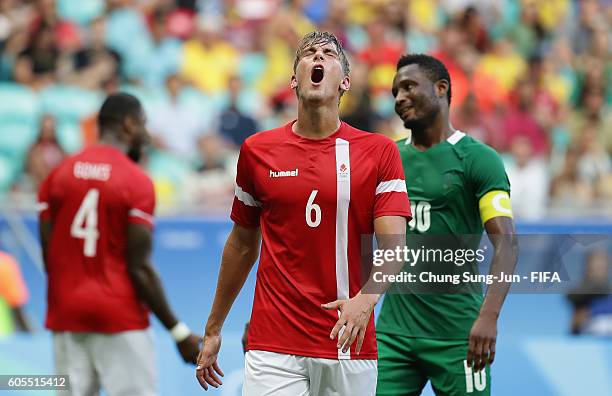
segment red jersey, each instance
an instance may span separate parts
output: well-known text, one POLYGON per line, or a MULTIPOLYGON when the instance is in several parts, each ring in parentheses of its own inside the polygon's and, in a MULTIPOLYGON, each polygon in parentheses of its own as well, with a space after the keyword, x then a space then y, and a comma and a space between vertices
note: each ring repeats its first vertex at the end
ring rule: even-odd
POLYGON ((262 243, 254 301, 248 337, 248 349, 330 359, 377 359, 377 354, 373 315, 370 319, 361 353, 357 356, 337 349, 335 340, 330 340, 329 335, 338 318, 338 312, 321 309, 321 304, 355 296, 362 288, 361 235, 373 235, 374 219, 381 216, 402 216, 410 219, 410 207, 399 152, 394 142, 382 135, 360 131, 344 123, 335 133, 325 139, 313 140, 294 134, 291 123, 280 128, 259 133, 247 139, 241 147, 236 182, 236 191, 231 216, 233 221, 244 227, 261 227, 262 243))
POLYGON ((86 149, 62 162, 43 183, 39 193, 40 220, 51 220, 53 226, 47 254, 48 290, 47 328, 56 331, 91 332, 110 333, 147 328, 149 324, 148 309, 138 298, 129 276, 126 256, 128 222, 152 227, 155 198, 153 184, 149 177, 122 152, 111 146, 97 145, 86 149))

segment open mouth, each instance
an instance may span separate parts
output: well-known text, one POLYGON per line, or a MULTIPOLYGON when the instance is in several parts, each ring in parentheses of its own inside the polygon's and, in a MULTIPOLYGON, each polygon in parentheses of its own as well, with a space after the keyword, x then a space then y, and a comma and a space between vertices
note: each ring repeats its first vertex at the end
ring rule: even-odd
POLYGON ((316 84, 320 83, 323 79, 324 75, 324 70, 323 66, 317 65, 312 69, 311 76, 311 81, 316 84))

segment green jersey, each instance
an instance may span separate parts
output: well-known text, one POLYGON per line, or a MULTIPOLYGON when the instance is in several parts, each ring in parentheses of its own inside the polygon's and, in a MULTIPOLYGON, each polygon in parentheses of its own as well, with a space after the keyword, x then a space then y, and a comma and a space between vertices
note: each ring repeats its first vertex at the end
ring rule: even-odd
MULTIPOLYGON (((407 246, 416 249, 426 237, 431 243, 431 236, 446 236, 445 243, 456 238, 453 247, 477 249, 483 232, 483 227, 479 207, 479 199, 490 191, 499 190, 509 192, 510 186, 501 158, 494 149, 458 131, 446 140, 424 151, 417 150, 408 139, 397 141, 404 168, 407 189, 411 204, 413 218, 407 228, 407 246)), ((476 289, 472 288, 469 292, 451 293, 422 292, 414 293, 399 293, 395 286, 391 287, 384 300, 377 324, 377 332, 416 337, 444 339, 466 339, 477 316, 483 299, 479 283, 476 289)), ((459 267, 455 263, 437 262, 433 272, 478 274, 477 261, 472 258, 459 267)), ((428 269, 424 264, 417 264, 411 269, 420 272, 428 269)), ((420 291, 432 286, 420 283, 420 291)))

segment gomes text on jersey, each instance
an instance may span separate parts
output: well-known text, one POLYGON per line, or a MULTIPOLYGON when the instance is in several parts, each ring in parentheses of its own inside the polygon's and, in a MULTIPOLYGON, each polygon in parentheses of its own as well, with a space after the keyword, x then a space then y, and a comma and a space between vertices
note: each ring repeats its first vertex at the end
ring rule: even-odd
MULTIPOLYGON (((361 289, 363 282, 361 259, 361 236, 373 233, 374 218, 382 216, 411 216, 399 151, 394 143, 384 136, 361 131, 342 123, 338 130, 324 139, 309 139, 293 133, 291 123, 280 128, 259 133, 246 140, 241 149, 238 165, 236 192, 231 217, 237 223, 246 227, 261 227, 262 244, 253 311, 249 331, 248 349, 253 349, 323 358, 351 358, 350 351, 344 354, 336 348, 336 343, 328 337, 337 319, 337 313, 323 310, 320 305, 329 301, 352 297, 361 289)), ((371 319, 359 359, 375 359, 377 355, 373 323, 371 319)))

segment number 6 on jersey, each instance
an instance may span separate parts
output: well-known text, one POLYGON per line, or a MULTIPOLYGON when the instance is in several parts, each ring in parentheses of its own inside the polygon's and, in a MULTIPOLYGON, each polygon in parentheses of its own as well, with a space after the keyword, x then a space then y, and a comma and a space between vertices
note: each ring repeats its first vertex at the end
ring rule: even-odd
POLYGON ((321 210, 320 206, 314 203, 314 200, 319 190, 313 190, 311 193, 306 206, 305 216, 307 225, 313 228, 318 227, 321 222, 321 210), (312 219, 312 213, 314 211, 315 215, 314 222, 312 219))
POLYGON ((84 245, 83 252, 85 257, 95 257, 97 249, 97 241, 99 237, 98 224, 98 213, 99 189, 90 189, 85 196, 76 214, 71 226, 71 236, 78 239, 84 239, 84 245))

